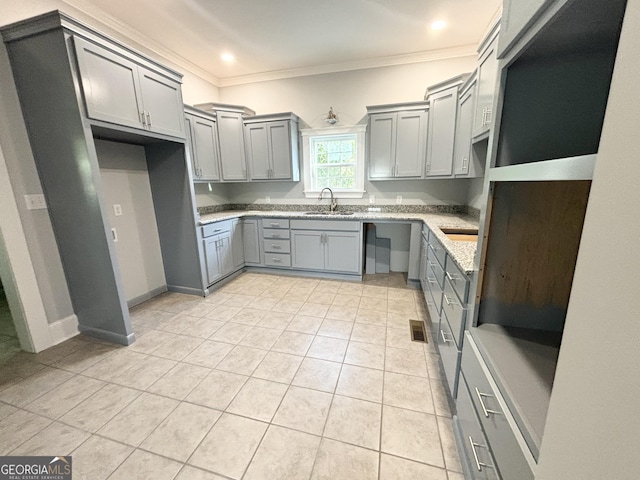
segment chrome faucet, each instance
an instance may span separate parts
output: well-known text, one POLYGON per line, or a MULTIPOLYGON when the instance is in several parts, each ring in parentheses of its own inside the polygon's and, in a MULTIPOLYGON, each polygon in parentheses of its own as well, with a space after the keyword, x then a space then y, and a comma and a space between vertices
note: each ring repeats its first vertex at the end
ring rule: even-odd
POLYGON ((337 201, 335 200, 333 192, 329 187, 324 187, 321 191, 318 198, 319 201, 323 199, 323 194, 325 190, 329 191, 331 195, 330 202, 330 213, 334 213, 336 209, 337 205, 337 201))

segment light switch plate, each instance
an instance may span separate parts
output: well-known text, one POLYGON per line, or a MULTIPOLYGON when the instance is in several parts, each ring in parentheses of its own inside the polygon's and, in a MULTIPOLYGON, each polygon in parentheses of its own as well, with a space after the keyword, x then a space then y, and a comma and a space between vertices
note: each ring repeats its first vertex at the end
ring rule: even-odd
POLYGON ((402 204, 403 200, 403 197, 400 195, 399 194, 396 198, 396 203, 398 204, 402 204))
POLYGON ((122 216, 122 209, 121 204, 113 204, 114 215, 117 216, 122 216))

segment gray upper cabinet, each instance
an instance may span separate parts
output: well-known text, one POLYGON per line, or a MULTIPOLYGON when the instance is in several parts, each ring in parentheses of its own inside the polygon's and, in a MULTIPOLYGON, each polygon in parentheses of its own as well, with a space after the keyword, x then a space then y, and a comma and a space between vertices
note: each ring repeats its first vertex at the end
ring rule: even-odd
POLYGON ((565 4, 569 0, 504 0, 503 5, 502 18, 500 27, 501 31, 499 43, 499 57, 502 58, 503 56, 526 31, 535 20, 540 17, 547 7, 555 2, 559 6, 565 4))
POLYGON ((411 178, 422 178, 425 159, 427 132, 428 105, 425 101, 407 104, 372 106, 366 108, 369 114, 368 145, 369 180, 377 180, 411 178))
POLYGON ((453 156, 459 88, 469 74, 463 74, 428 88, 427 97, 429 104, 430 118, 428 132, 428 141, 425 177, 451 177, 453 173, 453 156))
POLYGON ((454 160, 453 167, 455 176, 468 178, 482 176, 483 172, 484 158, 480 158, 472 152, 471 141, 475 104, 475 99, 477 82, 475 74, 469 78, 461 88, 458 103, 458 114, 455 132, 454 153, 454 160))
POLYGON ((193 166, 193 176, 195 181, 220 181, 218 158, 218 152, 217 137, 215 117, 199 113, 191 113, 196 110, 186 107, 185 114, 185 118, 187 129, 187 143, 189 147, 193 166))
POLYGON ((96 44, 79 37, 74 37, 74 41, 87 113, 88 118, 123 126, 146 130, 154 133, 184 138, 184 125, 182 111, 181 84, 177 81, 153 71, 110 49, 96 44))
POLYGON ((247 179, 243 130, 243 119, 241 113, 222 111, 217 111, 218 133, 218 137, 220 150, 221 178, 224 181, 246 181, 247 179))
POLYGON ((299 181, 298 125, 298 117, 291 113, 262 115, 244 119, 245 149, 250 179, 254 181, 282 180, 287 181, 299 181))
POLYGON ((479 52, 479 58, 477 78, 477 96, 472 136, 476 139, 487 135, 493 122, 494 113, 493 110, 494 97, 497 83, 498 70, 497 51, 499 24, 498 23, 482 43, 479 52))

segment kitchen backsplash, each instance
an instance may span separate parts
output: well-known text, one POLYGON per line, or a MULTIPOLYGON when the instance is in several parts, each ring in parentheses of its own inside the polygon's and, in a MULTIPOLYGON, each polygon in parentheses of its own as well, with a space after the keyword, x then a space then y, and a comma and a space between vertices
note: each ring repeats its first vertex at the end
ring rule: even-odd
MULTIPOLYGON (((202 215, 224 211, 234 210, 253 211, 322 211, 328 209, 327 205, 289 204, 225 204, 221 205, 198 207, 198 213, 202 215)), ((464 205, 380 205, 379 207, 381 212, 397 213, 440 213, 469 214, 475 216, 479 216, 479 210, 475 208, 464 205)), ((366 211, 368 207, 361 205, 356 205, 338 204, 338 211, 353 212, 359 212, 366 211)))

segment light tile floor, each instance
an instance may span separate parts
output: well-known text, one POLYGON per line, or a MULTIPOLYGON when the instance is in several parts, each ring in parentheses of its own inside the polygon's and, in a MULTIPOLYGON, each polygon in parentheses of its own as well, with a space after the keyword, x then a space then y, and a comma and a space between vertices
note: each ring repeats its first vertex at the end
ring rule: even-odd
POLYGON ((73 455, 74 479, 209 480, 220 479, 459 480, 462 476, 452 432, 450 413, 433 345, 410 342, 408 319, 425 319, 427 315, 421 292, 405 287, 402 275, 366 277, 362 283, 245 273, 205 299, 168 292, 137 307, 130 313, 138 341, 129 347, 111 346, 81 335, 39 354, 14 353, 0 361, 0 455, 73 455))

